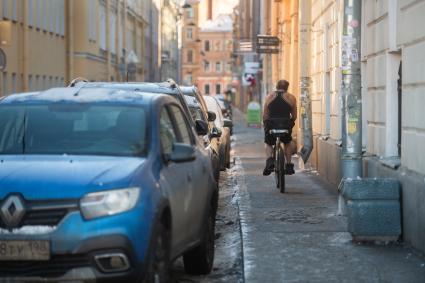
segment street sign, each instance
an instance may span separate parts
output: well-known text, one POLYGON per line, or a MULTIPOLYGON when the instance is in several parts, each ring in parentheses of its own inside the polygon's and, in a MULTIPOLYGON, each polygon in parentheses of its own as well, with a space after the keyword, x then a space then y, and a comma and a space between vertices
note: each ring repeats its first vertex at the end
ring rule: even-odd
POLYGON ((280 44, 281 42, 279 38, 275 36, 265 35, 257 35, 257 53, 274 54, 278 54, 280 51, 280 44))
POLYGON ((3 50, 0 47, 0 71, 1 71, 5 70, 7 65, 6 56, 3 50))
POLYGON ((257 46, 279 46, 280 44, 280 40, 279 38, 275 36, 265 35, 257 35, 257 46))
POLYGON ((257 53, 262 54, 278 54, 280 51, 280 49, 275 47, 271 48, 270 47, 268 48, 262 48, 258 47, 257 49, 257 53))

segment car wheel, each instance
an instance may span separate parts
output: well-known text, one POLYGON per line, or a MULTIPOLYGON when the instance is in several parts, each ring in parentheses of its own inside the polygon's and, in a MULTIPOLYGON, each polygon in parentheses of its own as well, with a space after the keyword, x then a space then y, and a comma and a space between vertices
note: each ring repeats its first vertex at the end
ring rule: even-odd
POLYGON ((226 151, 226 162, 225 167, 229 169, 230 167, 230 149, 229 147, 226 151))
POLYGON ((226 163, 226 151, 223 146, 222 148, 221 146, 220 151, 220 159, 219 163, 220 171, 225 171, 226 167, 225 165, 226 163))
POLYGON ((209 274, 212 269, 214 258, 214 251, 215 229, 215 216, 214 209, 215 208, 211 207, 209 213, 200 245, 193 249, 187 252, 183 256, 184 265, 186 273, 197 275, 209 274))
POLYGON ((165 283, 169 282, 169 246, 170 240, 169 233, 161 222, 157 227, 153 234, 153 236, 149 250, 148 260, 148 264, 144 280, 138 280, 138 282, 149 283, 165 283))

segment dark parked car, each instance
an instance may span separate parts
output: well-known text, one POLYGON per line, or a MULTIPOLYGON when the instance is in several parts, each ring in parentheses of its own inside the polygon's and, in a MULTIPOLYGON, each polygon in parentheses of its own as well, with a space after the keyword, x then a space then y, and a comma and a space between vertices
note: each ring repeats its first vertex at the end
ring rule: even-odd
POLYGON ((164 82, 155 83, 135 82, 130 83, 126 83, 90 82, 82 81, 72 84, 71 86, 82 89, 83 88, 104 88, 117 89, 137 91, 163 94, 167 94, 173 97, 179 101, 185 113, 188 117, 190 122, 193 126, 198 135, 206 135, 208 132, 208 124, 203 121, 199 120, 193 120, 188 106, 186 102, 183 94, 180 88, 172 79, 164 82))
POLYGON ((218 192, 207 151, 201 146, 197 146, 197 139, 179 102, 169 95, 121 89, 72 87, 53 89, 39 93, 11 95, 0 100, 0 247, 0 281, 15 282, 87 281, 92 282, 167 282, 167 267, 171 261, 182 255, 186 271, 195 274, 204 274, 211 271, 214 255, 214 224, 217 205, 218 192))
MULTIPOLYGON (((200 135, 201 142, 203 143, 210 156, 215 178, 218 182, 220 175, 220 158, 219 154, 220 148, 220 138, 219 131, 213 126, 209 126, 209 133, 205 135, 200 135)), ((201 105, 198 101, 195 96, 185 95, 186 101, 188 105, 194 120, 200 120, 204 121, 208 124, 208 116, 215 119, 209 119, 213 122, 216 118, 215 113, 211 112, 209 114, 204 111, 201 107, 201 105)))
POLYGON ((220 137, 220 158, 221 170, 225 170, 225 168, 230 168, 230 153, 231 145, 230 134, 230 130, 233 126, 232 121, 224 118, 222 112, 221 108, 218 103, 218 102, 214 97, 210 96, 204 96, 204 99, 207 105, 209 111, 213 111, 216 115, 217 118, 214 122, 215 127, 218 129, 220 137))

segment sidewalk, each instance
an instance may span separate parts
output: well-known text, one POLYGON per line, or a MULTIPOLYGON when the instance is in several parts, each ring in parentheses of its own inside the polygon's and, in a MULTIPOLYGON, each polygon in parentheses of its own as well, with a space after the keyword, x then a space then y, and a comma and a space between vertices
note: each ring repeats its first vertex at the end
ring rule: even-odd
POLYGON ((346 219, 336 215, 337 207, 337 190, 325 182, 312 170, 297 171, 295 175, 287 177, 287 193, 281 194, 276 188, 273 174, 268 177, 261 176, 265 160, 262 129, 246 128, 242 114, 235 109, 234 114, 235 152, 240 214, 241 218, 245 282, 397 282, 425 282, 425 259, 402 245, 379 246, 352 244, 350 234, 346 232, 346 219))

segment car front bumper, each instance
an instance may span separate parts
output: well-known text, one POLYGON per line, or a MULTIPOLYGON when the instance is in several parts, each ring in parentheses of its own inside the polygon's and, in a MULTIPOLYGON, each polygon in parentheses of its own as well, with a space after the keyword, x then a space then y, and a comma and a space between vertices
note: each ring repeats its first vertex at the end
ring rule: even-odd
POLYGON ((150 232, 150 224, 141 220, 141 212, 139 208, 128 212, 116 215, 88 221, 84 220, 78 211, 68 214, 51 233, 43 234, 29 234, 25 235, 13 234, 0 234, 0 240, 44 240, 50 242, 50 261, 0 261, 0 282, 130 282, 142 274, 148 247, 150 232), (105 256, 119 255, 125 258, 124 262, 128 268, 113 270, 105 270, 99 258, 105 256))

